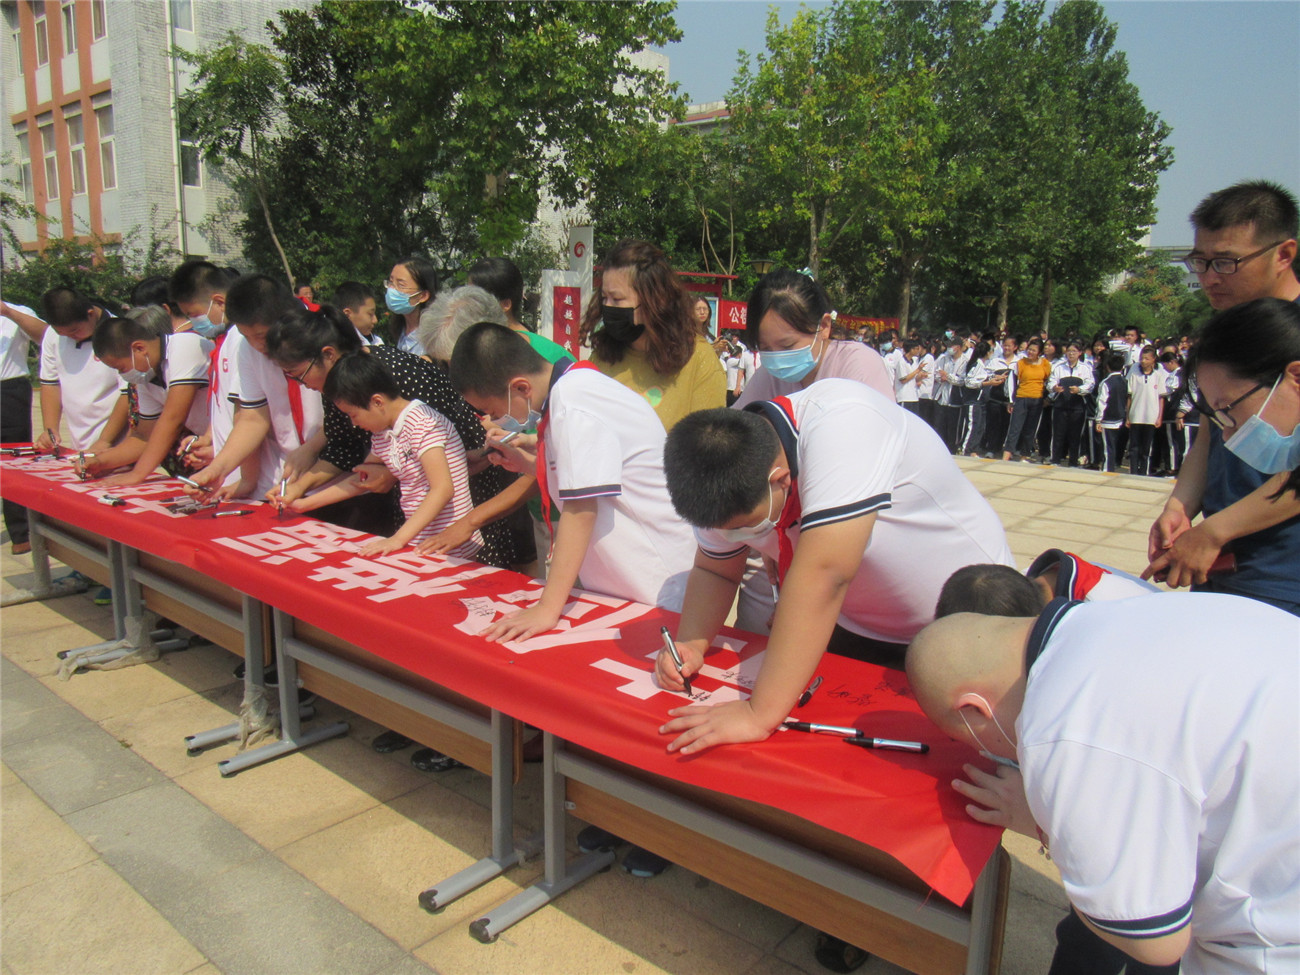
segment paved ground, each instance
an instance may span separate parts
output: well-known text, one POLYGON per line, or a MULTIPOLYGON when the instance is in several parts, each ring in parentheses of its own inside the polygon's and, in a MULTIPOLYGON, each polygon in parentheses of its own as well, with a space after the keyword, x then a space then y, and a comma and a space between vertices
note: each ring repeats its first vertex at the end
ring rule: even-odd
MULTIPOLYGON (((589 973, 619 975, 824 975, 811 953, 810 929, 679 867, 646 882, 617 869, 595 877, 485 946, 469 937, 467 924, 541 875, 541 863, 525 864, 432 917, 416 905, 418 891, 487 853, 489 848, 488 779, 467 769, 431 776, 412 770, 405 753, 379 757, 368 746, 378 727, 325 703, 323 713, 351 721, 352 734, 223 780, 215 767, 233 745, 188 758, 183 736, 231 721, 242 691, 230 674, 235 657, 212 646, 169 655, 154 664, 57 680, 56 652, 110 637, 110 611, 77 596, 4 609, 0 623, 0 962, 3 975, 180 975, 184 973, 340 973, 344 975, 589 973)), ((1045 548, 1057 546, 1132 572, 1143 568, 1146 533, 1169 489, 1168 481, 965 459, 958 462, 1000 513, 1021 568, 1045 548)), ((1003 973, 1033 975, 1045 972, 1065 901, 1054 869, 1024 837, 1007 836, 1015 871, 1003 973)), ((3 536, 3 591, 27 584, 31 557, 13 557, 3 536)), ((535 803, 523 802, 518 814, 526 826, 541 818, 535 803)), ((873 960, 864 973, 898 972, 895 967, 873 960)))

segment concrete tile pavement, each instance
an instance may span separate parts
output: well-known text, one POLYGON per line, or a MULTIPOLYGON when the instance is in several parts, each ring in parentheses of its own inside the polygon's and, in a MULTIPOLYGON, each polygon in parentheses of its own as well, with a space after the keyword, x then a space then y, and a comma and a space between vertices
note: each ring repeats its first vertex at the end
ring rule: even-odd
MULTIPOLYGON (((538 877, 540 862, 525 864, 434 917, 416 905, 417 891, 486 853, 490 844, 486 779, 466 769, 431 777, 410 769, 407 752, 378 757, 368 746, 379 727, 325 702, 323 710, 352 722, 353 734, 222 780, 214 765, 233 745, 187 757, 182 736, 229 721, 240 703, 230 655, 209 645, 166 656, 154 664, 57 680, 56 651, 108 638, 110 614, 84 595, 8 608, 0 616, 0 962, 4 974, 331 972, 383 975, 513 973, 819 975, 811 929, 678 867, 649 882, 613 870, 594 878, 485 946, 469 937, 466 924, 538 877)), ((957 462, 1003 518, 1017 563, 1023 568, 1043 549, 1057 546, 1134 573, 1145 565, 1145 534, 1171 487, 1168 481, 964 458, 957 462)), ((1003 973, 1021 975, 1045 971, 1054 945, 1052 930, 1067 904, 1054 868, 1028 839, 1008 834, 1004 842, 1014 861, 1003 973)), ((31 557, 13 558, 3 544, 3 591, 26 584, 31 557)), ((518 803, 522 831, 540 822, 537 802, 518 803)), ((899 972, 873 959, 863 973, 899 972)))

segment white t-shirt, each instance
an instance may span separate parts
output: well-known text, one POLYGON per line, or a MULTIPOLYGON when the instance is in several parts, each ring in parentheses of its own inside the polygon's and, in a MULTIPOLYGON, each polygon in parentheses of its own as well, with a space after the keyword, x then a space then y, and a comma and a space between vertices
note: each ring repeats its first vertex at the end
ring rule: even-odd
POLYGON ((914 360, 909 362, 905 355, 900 354, 894 361, 893 372, 895 398, 898 403, 915 402, 920 398, 919 374, 913 375, 919 368, 923 368, 923 357, 918 357, 914 360), (910 379, 904 381, 903 377, 911 375, 910 379))
MULTIPOLYGON (((401 412, 391 429, 372 433, 371 442, 372 450, 399 481, 402 511, 408 519, 413 516, 431 489, 421 459, 430 450, 439 449, 444 453, 452 481, 452 496, 431 522, 410 540, 413 545, 440 532, 469 513, 473 507, 468 481, 467 461, 463 444, 455 428, 447 418, 419 400, 411 400, 401 412)), ((448 554, 461 558, 471 558, 483 545, 482 535, 476 529, 467 541, 448 554)))
POLYGON ((594 369, 570 367, 551 387, 547 407, 549 419, 544 433, 549 497, 563 510, 566 501, 598 498, 595 529, 580 571, 580 585, 593 591, 679 611, 695 552, 694 534, 672 507, 663 470, 663 451, 667 433, 653 408, 638 394, 594 369))
POLYGON ((920 358, 920 362, 926 374, 917 381, 918 399, 934 399, 934 371, 935 357, 927 352, 920 358))
POLYGON ((58 334, 54 328, 47 328, 42 341, 40 367, 40 384, 59 386, 63 417, 73 442, 64 446, 79 450, 89 448, 100 436, 119 396, 120 376, 116 371, 95 358, 90 337, 80 342, 58 334))
POLYGON ((1182 973, 1296 972, 1300 970, 1300 714, 1295 701, 1300 678, 1300 619, 1256 600, 1211 593, 1163 593, 1112 602, 1080 604, 1057 600, 1044 611, 1029 640, 1027 658, 1031 664, 1016 735, 1026 794, 1036 821, 1044 830, 1071 902, 1099 928, 1129 938, 1176 932, 1190 921, 1192 944, 1182 961, 1182 973))
MULTIPOLYGON (((32 338, 16 322, 6 316, 0 315, 0 380, 6 380, 28 376, 27 353, 32 338)), ((10 307, 19 312, 36 317, 36 313, 27 306, 9 303, 10 307)))
POLYGON ((1140 368, 1135 368, 1128 376, 1127 382, 1130 399, 1128 410, 1128 421, 1134 424, 1155 424, 1161 411, 1161 398, 1165 395, 1166 389, 1165 372, 1157 367, 1149 374, 1143 373, 1140 368))
MULTIPOLYGON (((940 590, 952 572, 967 565, 985 563, 1015 565, 997 514, 961 472, 938 435, 923 420, 860 383, 825 378, 790 396, 798 431, 777 424, 777 431, 798 482, 802 509, 799 525, 789 530, 797 551, 799 532, 876 511, 876 522, 858 572, 849 586, 838 622, 853 633, 886 642, 907 644, 933 617, 940 590)), ((720 558, 743 552, 710 530, 696 532, 704 553, 720 558)), ((753 546, 775 560, 780 554, 775 530, 753 546)))
POLYGON ((259 498, 279 482, 287 455, 313 436, 323 426, 323 410, 320 393, 286 377, 278 365, 243 340, 238 349, 231 394, 239 408, 268 407, 272 430, 264 441, 261 450, 261 471, 254 496, 259 498), (301 431, 293 414, 289 386, 290 382, 296 385, 302 408, 301 431))
POLYGON ((205 433, 210 425, 207 389, 211 367, 212 342, 192 332, 161 335, 162 361, 154 364, 157 373, 152 381, 136 385, 137 406, 141 420, 156 420, 161 416, 168 392, 174 386, 199 386, 186 418, 184 427, 194 434, 205 433))

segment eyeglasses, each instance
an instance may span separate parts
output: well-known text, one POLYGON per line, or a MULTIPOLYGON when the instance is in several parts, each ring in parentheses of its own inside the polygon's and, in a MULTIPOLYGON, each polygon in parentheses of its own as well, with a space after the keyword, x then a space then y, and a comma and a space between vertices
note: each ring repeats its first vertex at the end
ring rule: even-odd
POLYGON ((1259 391, 1268 388, 1268 383, 1258 383, 1250 390, 1223 408, 1217 409, 1211 407, 1205 399, 1203 393, 1198 390, 1196 400, 1196 408, 1201 415, 1207 418, 1221 430, 1235 429, 1238 425, 1236 420, 1231 415, 1231 411, 1247 399, 1259 391))
POLYGON ((385 280, 385 287, 400 291, 406 294, 412 294, 419 293, 420 289, 418 285, 410 285, 402 282, 398 282, 391 278, 385 280), (409 287, 413 290, 408 291, 405 289, 409 287))
POLYGON ((301 384, 305 385, 305 377, 315 366, 319 359, 319 355, 310 360, 307 365, 300 374, 295 375, 285 372, 284 375, 289 379, 301 384))
POLYGON ((1241 263, 1251 260, 1286 242, 1281 240, 1240 258, 1218 257, 1209 259, 1192 255, 1185 256, 1182 261, 1187 269, 1194 273, 1201 274, 1210 269, 1221 275, 1228 275, 1236 273, 1241 263))

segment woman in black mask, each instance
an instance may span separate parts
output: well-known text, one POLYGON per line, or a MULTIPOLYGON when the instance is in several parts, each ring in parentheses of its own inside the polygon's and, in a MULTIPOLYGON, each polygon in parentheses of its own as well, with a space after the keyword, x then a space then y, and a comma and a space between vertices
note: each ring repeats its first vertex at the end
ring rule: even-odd
POLYGON ((668 430, 690 412, 725 406, 726 384, 724 371, 707 340, 702 337, 692 314, 692 302, 680 284, 661 249, 644 241, 622 240, 606 255, 599 299, 589 305, 583 323, 583 340, 593 348, 592 361, 600 370, 645 397, 668 430))

